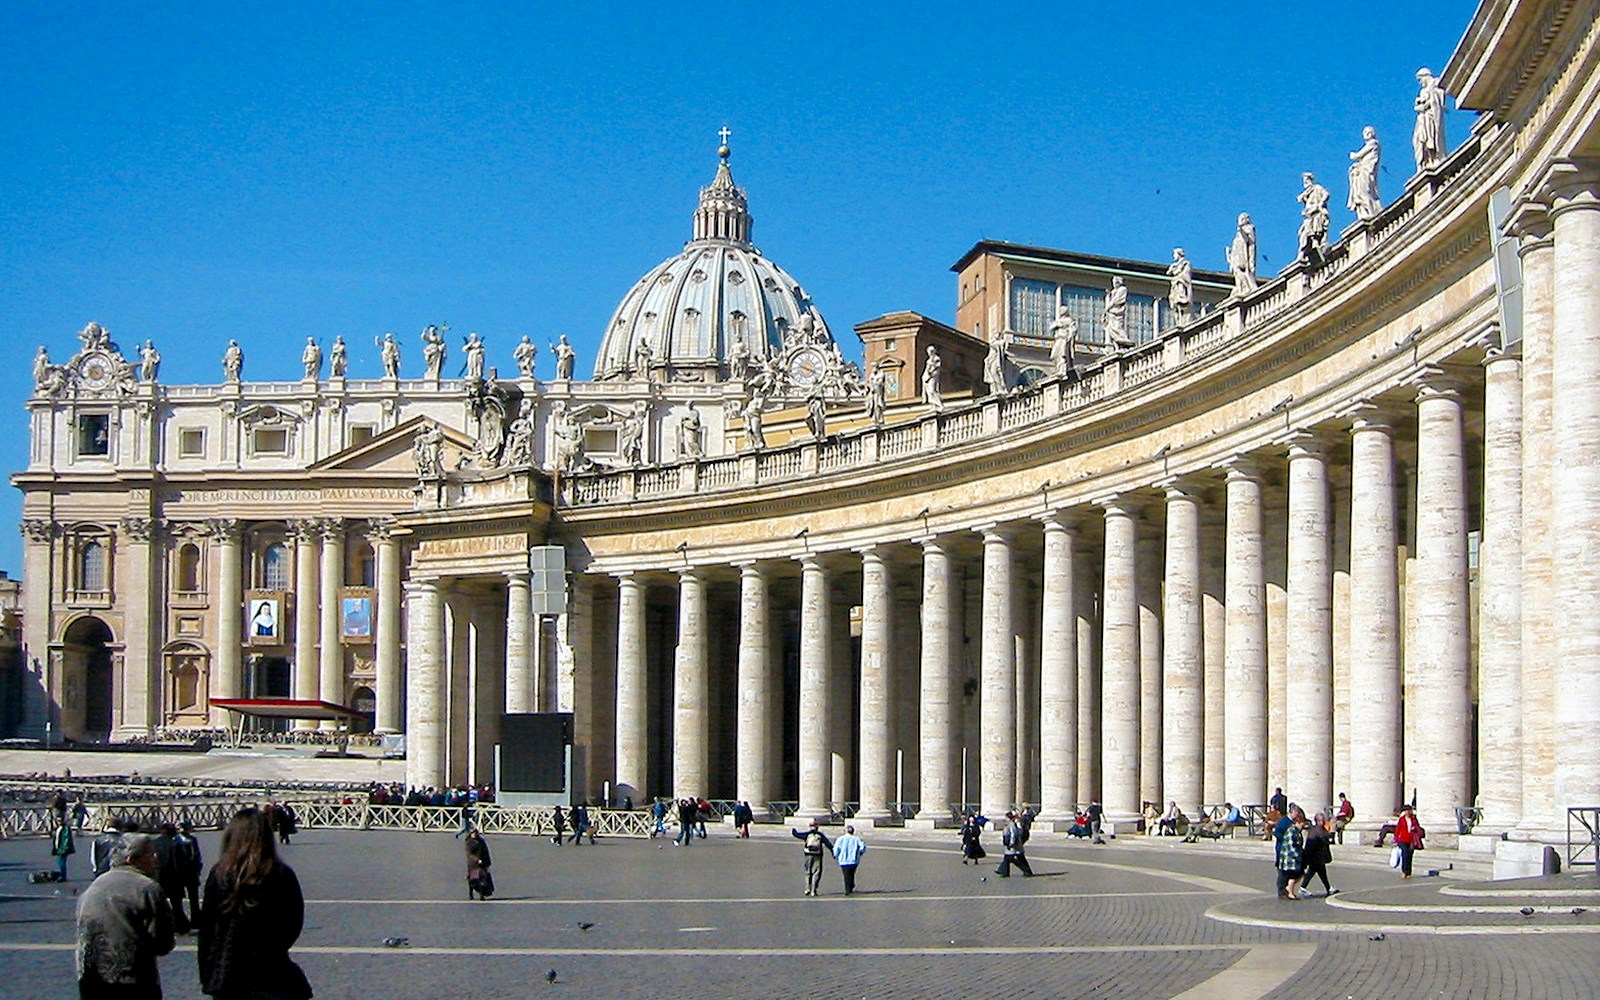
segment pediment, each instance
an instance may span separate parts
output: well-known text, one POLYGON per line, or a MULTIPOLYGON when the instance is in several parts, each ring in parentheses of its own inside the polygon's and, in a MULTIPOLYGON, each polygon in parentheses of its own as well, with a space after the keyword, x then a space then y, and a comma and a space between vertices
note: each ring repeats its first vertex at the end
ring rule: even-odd
POLYGON ((474 440, 463 432, 425 416, 417 416, 359 445, 347 448, 311 465, 309 471, 341 471, 390 473, 414 476, 416 468, 413 447, 418 430, 425 425, 436 425, 444 437, 443 468, 454 469, 462 456, 473 454, 474 440))

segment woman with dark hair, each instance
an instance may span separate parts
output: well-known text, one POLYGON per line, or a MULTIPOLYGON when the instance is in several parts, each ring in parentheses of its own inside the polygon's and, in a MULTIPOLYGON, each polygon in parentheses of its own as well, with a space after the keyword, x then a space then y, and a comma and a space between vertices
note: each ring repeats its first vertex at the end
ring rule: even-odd
POLYGON ((471 827, 467 835, 465 845, 469 899, 477 898, 485 900, 494 894, 494 883, 489 870, 492 862, 488 846, 477 827, 471 827))
POLYGON ((221 1000, 307 1000, 314 995, 306 978, 288 954, 303 926, 304 904, 301 889, 293 870, 277 858, 271 823, 265 813, 252 807, 239 810, 224 832, 220 857, 208 875, 196 928, 200 983, 203 993, 221 1000))

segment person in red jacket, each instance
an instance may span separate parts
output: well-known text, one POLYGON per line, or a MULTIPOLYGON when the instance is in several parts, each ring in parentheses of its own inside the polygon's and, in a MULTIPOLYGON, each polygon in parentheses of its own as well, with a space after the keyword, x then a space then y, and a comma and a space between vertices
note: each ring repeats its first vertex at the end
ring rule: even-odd
POLYGON ((1401 870, 1403 878, 1412 878, 1412 859, 1414 851, 1422 846, 1424 831, 1417 819, 1411 806, 1407 804, 1401 806, 1395 825, 1394 840, 1401 853, 1401 870))

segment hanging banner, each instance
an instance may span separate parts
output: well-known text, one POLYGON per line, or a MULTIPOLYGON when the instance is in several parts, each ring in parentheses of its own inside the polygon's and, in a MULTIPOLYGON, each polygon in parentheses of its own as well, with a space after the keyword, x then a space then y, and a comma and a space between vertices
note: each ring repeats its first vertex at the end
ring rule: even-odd
POLYGON ((286 622, 284 618, 285 596, 283 591, 247 590, 244 613, 248 643, 255 645, 279 646, 285 643, 286 622))
POLYGON ((373 588, 355 587, 344 587, 339 591, 340 625, 340 640, 348 644, 370 644, 373 640, 373 609, 375 594, 373 588))

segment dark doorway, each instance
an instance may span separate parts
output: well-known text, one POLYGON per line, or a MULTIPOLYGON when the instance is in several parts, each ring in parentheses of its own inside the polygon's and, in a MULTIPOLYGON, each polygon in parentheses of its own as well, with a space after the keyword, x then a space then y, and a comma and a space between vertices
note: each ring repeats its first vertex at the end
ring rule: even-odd
POLYGON ((104 741, 110 737, 113 721, 113 678, 111 644, 113 637, 110 628, 99 618, 85 617, 73 623, 64 634, 68 672, 82 669, 83 693, 81 730, 76 734, 68 724, 73 705, 63 705, 63 735, 104 741))

